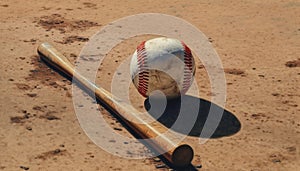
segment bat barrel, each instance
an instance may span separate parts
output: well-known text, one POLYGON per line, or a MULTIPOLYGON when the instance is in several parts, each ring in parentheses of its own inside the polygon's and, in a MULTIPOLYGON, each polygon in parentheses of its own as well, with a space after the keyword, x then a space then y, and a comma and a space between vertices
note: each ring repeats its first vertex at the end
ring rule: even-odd
MULTIPOLYGON (((162 134, 168 131, 166 127, 157 121, 146 123, 143 118, 146 116, 141 117, 140 112, 135 109, 130 105, 123 101, 124 100, 119 99, 101 87, 96 85, 92 82, 88 80, 83 76, 79 73, 75 71, 74 67, 65 56, 60 53, 52 46, 48 43, 42 43, 38 48, 38 52, 43 60, 49 64, 72 78, 77 80, 76 82, 85 88, 89 91, 93 91, 98 99, 113 111, 117 115, 121 118, 123 122, 129 126, 132 130, 143 138, 147 139, 147 141, 151 147, 162 154, 169 162, 175 166, 181 167, 186 166, 190 164, 193 158, 194 154, 193 149, 188 145, 184 143, 177 144, 176 142, 181 142, 176 137, 172 137, 173 141, 172 139, 162 134)), ((147 115, 146 117, 151 117, 147 115)))
POLYGON ((193 150, 190 146, 186 144, 182 144, 175 148, 173 152, 172 151, 172 156, 171 160, 173 165, 178 166, 186 166, 190 164, 193 158, 194 154, 193 150))

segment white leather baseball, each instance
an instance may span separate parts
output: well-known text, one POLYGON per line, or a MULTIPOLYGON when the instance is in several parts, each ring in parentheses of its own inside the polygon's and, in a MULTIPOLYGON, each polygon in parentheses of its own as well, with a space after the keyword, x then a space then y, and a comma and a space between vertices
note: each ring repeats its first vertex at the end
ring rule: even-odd
POLYGON ((137 48, 132 57, 130 67, 130 72, 132 80, 139 93, 145 97, 147 97, 153 92, 157 90, 161 91, 168 98, 172 98, 177 97, 186 93, 192 83, 195 72, 195 63, 191 51, 184 42, 175 39, 169 38, 161 37, 142 42, 137 48))

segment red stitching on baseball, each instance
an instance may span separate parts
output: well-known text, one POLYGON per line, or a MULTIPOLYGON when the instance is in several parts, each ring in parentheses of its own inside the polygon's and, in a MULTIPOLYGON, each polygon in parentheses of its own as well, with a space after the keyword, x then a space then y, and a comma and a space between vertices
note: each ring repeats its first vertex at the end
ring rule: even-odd
POLYGON ((137 48, 137 53, 138 71, 138 88, 137 88, 140 93, 145 97, 147 96, 148 87, 149 75, 149 71, 145 70, 148 68, 147 63, 147 56, 145 48, 145 45, 146 41, 143 41, 137 48))
POLYGON ((183 91, 184 94, 188 89, 190 87, 193 74, 192 71, 193 73, 193 59, 191 51, 187 45, 183 42, 181 42, 184 48, 184 65, 185 63, 184 70, 183 87, 182 91, 183 91))

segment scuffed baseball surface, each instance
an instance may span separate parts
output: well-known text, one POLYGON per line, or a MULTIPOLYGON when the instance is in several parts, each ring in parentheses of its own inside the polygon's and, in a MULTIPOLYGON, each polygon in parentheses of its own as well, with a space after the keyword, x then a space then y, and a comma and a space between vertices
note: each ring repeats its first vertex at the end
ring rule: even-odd
MULTIPOLYGON (((299 122, 300 118, 299 69, 299 26, 299 1, 294 0, 280 1, 263 1, 259 0, 247 1, 236 0, 202 1, 197 0, 161 1, 131 1, 127 0, 117 1, 108 0, 98 1, 69 0, 61 1, 26 1, 8 0, 0 2, 1 37, 0 98, 0 170, 6 171, 27 169, 55 171, 60 170, 113 170, 117 171, 140 170, 150 171, 157 170, 154 166, 161 163, 151 159, 141 160, 130 160, 111 155, 93 144, 81 129, 76 118, 70 93, 71 87, 68 81, 50 70, 42 63, 37 62, 36 49, 39 43, 46 41, 51 42, 73 62, 87 39, 103 26, 121 17, 149 11, 168 14, 183 18, 197 27, 206 34, 220 56, 226 69, 227 87, 227 108, 238 118, 243 127, 237 134, 210 140, 205 145, 198 145, 198 137, 188 137, 185 141, 193 146, 195 153, 195 164, 199 163, 199 155, 201 155, 202 165, 201 171, 230 170, 235 171, 266 170, 293 171, 300 170, 299 161, 299 122)), ((123 60, 133 54, 138 43, 158 36, 147 35, 132 38, 117 46, 108 55, 101 68, 97 82, 109 90, 114 71, 123 60)), ((208 99, 216 92, 210 93, 210 85, 204 68, 195 56, 196 68, 195 80, 199 84, 201 97, 208 99)), ((120 134, 131 136, 125 129, 102 108, 100 108, 108 122, 120 134)), ((130 94, 133 104, 142 112, 144 100, 131 84, 130 94)), ((113 140, 109 143, 114 144, 113 140)))
POLYGON ((173 38, 161 37, 143 41, 138 47, 132 56, 130 66, 130 74, 134 84, 137 89, 143 96, 147 97, 155 91, 161 91, 166 97, 170 98, 174 98, 179 96, 184 95, 189 88, 192 83, 195 72, 195 64, 194 59, 191 53, 187 53, 185 48, 188 48, 188 52, 192 51, 181 41, 173 38))

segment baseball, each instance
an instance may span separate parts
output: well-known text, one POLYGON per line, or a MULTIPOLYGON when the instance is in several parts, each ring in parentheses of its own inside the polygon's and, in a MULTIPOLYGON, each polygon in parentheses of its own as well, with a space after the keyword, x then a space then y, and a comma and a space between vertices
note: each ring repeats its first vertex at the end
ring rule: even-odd
POLYGON ((142 42, 137 48, 132 57, 130 65, 130 73, 133 83, 137 89, 139 93, 145 97, 152 95, 158 92, 162 93, 168 98, 174 98, 184 94, 187 92, 192 83, 195 72, 195 63, 191 51, 183 41, 171 38, 161 37, 142 42))

